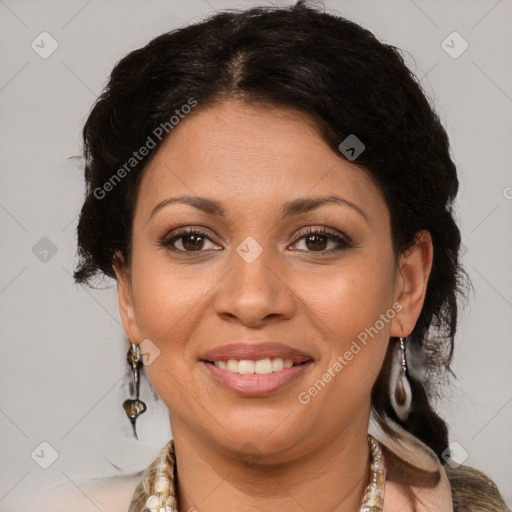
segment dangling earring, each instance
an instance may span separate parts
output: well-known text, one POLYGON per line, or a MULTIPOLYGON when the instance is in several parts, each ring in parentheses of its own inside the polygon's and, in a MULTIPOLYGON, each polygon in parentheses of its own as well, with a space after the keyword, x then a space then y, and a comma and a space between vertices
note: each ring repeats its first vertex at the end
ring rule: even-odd
POLYGON ((412 397, 412 392, 409 381, 407 377, 407 366, 405 346, 405 338, 400 337, 399 347, 394 356, 391 370, 390 389, 390 398, 392 407, 400 420, 406 421, 411 411, 412 397))
POLYGON ((135 399, 128 399, 123 402, 123 407, 132 425, 135 438, 138 439, 135 423, 138 416, 146 411, 146 404, 139 399, 139 369, 142 364, 142 360, 139 345, 130 342, 131 344, 127 354, 127 360, 132 370, 133 374, 136 397, 135 399))

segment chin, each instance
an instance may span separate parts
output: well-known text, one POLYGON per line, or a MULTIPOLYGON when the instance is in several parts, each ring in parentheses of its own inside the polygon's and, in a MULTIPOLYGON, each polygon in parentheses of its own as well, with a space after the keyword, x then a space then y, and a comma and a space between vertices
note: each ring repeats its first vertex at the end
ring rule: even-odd
POLYGON ((225 449, 238 454, 269 456, 271 461, 272 456, 278 456, 283 453, 295 450, 301 438, 305 435, 303 431, 297 432, 292 428, 304 427, 304 421, 294 421, 290 424, 285 420, 291 417, 286 414, 280 414, 278 418, 274 413, 264 414, 256 414, 254 410, 251 415, 246 415, 241 422, 240 416, 238 424, 231 422, 231 427, 218 432, 221 437, 216 440, 219 445, 224 445, 225 449))

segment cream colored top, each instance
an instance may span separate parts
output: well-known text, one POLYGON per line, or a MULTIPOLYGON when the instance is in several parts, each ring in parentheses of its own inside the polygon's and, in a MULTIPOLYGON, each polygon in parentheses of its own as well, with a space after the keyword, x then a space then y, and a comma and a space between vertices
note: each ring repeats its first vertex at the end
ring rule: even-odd
POLYGON ((81 482, 77 482, 78 488, 72 484, 65 484, 47 491, 44 495, 38 498, 38 504, 32 511, 37 512, 127 512, 133 493, 139 482, 143 471, 135 474, 136 475, 95 479, 91 479, 81 482))

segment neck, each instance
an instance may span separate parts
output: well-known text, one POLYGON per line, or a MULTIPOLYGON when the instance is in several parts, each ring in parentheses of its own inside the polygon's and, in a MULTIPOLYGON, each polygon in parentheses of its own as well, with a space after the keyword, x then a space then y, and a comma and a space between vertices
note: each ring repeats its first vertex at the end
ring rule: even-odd
POLYGON ((231 512, 266 511, 295 512, 299 510, 314 510, 318 512, 358 512, 369 476, 369 451, 367 437, 367 428, 350 428, 335 437, 316 445, 309 444, 301 455, 286 462, 272 463, 263 456, 259 460, 249 464, 220 449, 213 448, 211 442, 190 435, 186 428, 173 425, 177 465, 177 488, 179 512, 197 511, 202 512, 216 511, 231 512))

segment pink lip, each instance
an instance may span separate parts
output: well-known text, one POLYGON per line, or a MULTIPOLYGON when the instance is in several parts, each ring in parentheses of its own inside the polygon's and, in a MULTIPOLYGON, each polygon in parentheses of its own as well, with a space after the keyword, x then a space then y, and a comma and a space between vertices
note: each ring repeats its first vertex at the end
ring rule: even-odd
POLYGON ((205 352, 200 358, 202 364, 213 378, 224 387, 241 396, 250 397, 260 397, 275 394, 298 379, 314 363, 311 355, 281 343, 256 340, 245 340, 247 341, 229 344, 205 352), (268 358, 280 358, 293 361, 295 366, 267 374, 238 374, 219 368, 210 362, 216 361, 241 360, 259 360, 268 358))
POLYGON ((245 397, 260 397, 272 395, 278 392, 295 381, 314 363, 310 360, 301 364, 275 372, 260 375, 256 374, 240 374, 231 372, 217 367, 213 364, 202 360, 202 365, 208 370, 213 378, 222 385, 236 394, 245 397))
POLYGON ((200 359, 204 361, 226 361, 230 359, 241 360, 258 360, 268 358, 279 358, 292 360, 295 363, 301 363, 313 359, 310 355, 288 346, 281 343, 271 342, 258 342, 234 343, 215 348, 203 354, 200 359))

